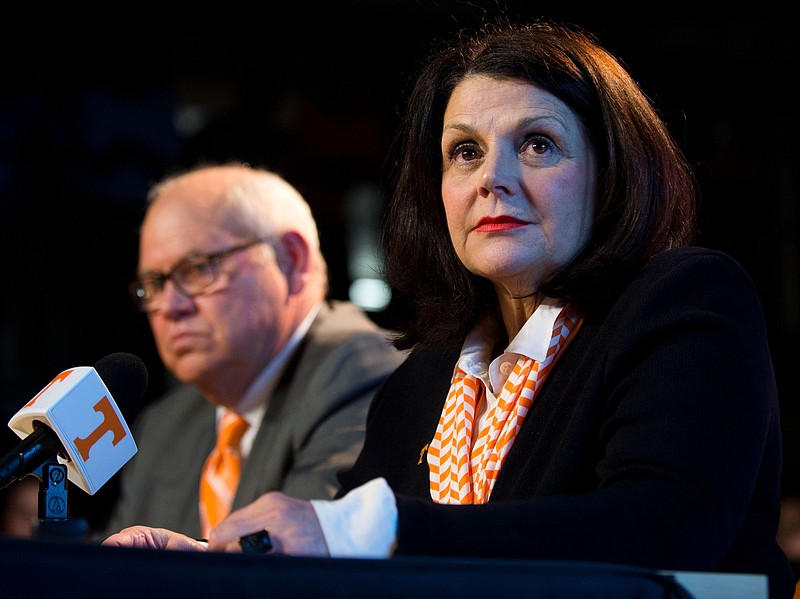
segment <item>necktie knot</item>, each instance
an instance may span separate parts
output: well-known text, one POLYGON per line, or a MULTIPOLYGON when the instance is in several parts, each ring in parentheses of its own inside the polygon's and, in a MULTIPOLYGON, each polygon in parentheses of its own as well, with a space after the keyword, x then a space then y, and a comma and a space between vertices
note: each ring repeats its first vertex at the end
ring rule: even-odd
POLYGON ((247 420, 234 412, 227 412, 223 415, 218 436, 217 448, 230 447, 238 447, 242 437, 249 426, 247 420))

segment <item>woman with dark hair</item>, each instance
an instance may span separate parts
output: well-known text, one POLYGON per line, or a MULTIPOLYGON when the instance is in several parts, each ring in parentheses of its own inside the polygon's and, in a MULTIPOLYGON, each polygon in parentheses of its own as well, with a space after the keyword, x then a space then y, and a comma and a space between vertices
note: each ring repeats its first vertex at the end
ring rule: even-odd
MULTIPOLYGON (((364 447, 355 465, 340 474, 339 500, 302 502, 275 492, 234 513, 210 533, 210 549, 238 550, 237 537, 267 527, 279 552, 298 555, 366 556, 425 555, 601 561, 673 570, 760 573, 768 576, 772 598, 792 596, 793 583, 788 561, 775 540, 779 515, 781 446, 777 395, 761 304, 750 278, 730 256, 691 245, 695 228, 695 186, 690 168, 652 105, 622 65, 591 36, 577 28, 544 22, 525 25, 494 24, 433 54, 416 79, 401 132, 397 176, 385 223, 386 274, 392 287, 408 297, 412 318, 398 329, 395 345, 412 351, 371 404, 364 447)), ((105 543, 198 549, 196 542, 159 529, 128 528, 105 543)))
POLYGON ((537 281, 536 293, 572 302, 583 310, 605 310, 634 272, 659 251, 687 245, 694 235, 695 197, 693 175, 663 123, 625 69, 589 37, 552 25, 537 24, 526 28, 506 29, 490 26, 484 36, 449 47, 433 57, 416 80, 399 140, 403 143, 395 188, 384 231, 388 282, 412 299, 416 317, 407 323, 400 345, 408 348, 419 342, 459 348, 464 337, 487 308, 499 303, 490 279, 470 272, 455 253, 446 222, 441 187, 443 175, 442 134, 444 112, 455 87, 467 77, 485 76, 495 81, 519 81, 549 92, 574 112, 597 158, 594 216, 590 238, 574 260, 537 281))

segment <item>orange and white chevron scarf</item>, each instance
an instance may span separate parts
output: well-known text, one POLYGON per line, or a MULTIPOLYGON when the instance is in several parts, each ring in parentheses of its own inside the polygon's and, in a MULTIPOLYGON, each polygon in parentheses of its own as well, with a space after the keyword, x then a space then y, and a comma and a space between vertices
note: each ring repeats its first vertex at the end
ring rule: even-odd
POLYGON ((580 324, 580 317, 567 306, 560 312, 555 321, 546 357, 541 363, 521 355, 498 395, 498 401, 486 418, 473 443, 473 428, 477 408, 485 393, 484 382, 456 366, 446 401, 433 440, 428 448, 427 458, 430 474, 430 490, 432 499, 437 503, 478 504, 487 502, 503 462, 511 447, 536 394, 547 376, 560 350, 564 348, 570 335, 580 324))

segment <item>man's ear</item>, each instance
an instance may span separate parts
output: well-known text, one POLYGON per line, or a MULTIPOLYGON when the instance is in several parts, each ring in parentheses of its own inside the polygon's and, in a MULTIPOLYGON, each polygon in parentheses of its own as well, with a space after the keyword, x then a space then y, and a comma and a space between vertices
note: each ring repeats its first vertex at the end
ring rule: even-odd
POLYGON ((280 267, 286 276, 289 292, 293 294, 301 292, 307 284, 311 266, 311 252, 306 239, 296 232, 290 231, 281 235, 278 242, 281 248, 278 257, 280 267))

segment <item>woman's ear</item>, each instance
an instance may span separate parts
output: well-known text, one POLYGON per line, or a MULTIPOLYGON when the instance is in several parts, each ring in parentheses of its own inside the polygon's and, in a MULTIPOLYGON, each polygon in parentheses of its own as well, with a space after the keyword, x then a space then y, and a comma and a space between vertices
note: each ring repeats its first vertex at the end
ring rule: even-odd
POLYGON ((290 231, 280 236, 278 241, 279 249, 277 256, 279 266, 286 277, 289 292, 293 294, 301 292, 307 284, 311 269, 311 253, 307 240, 295 231, 290 231))

